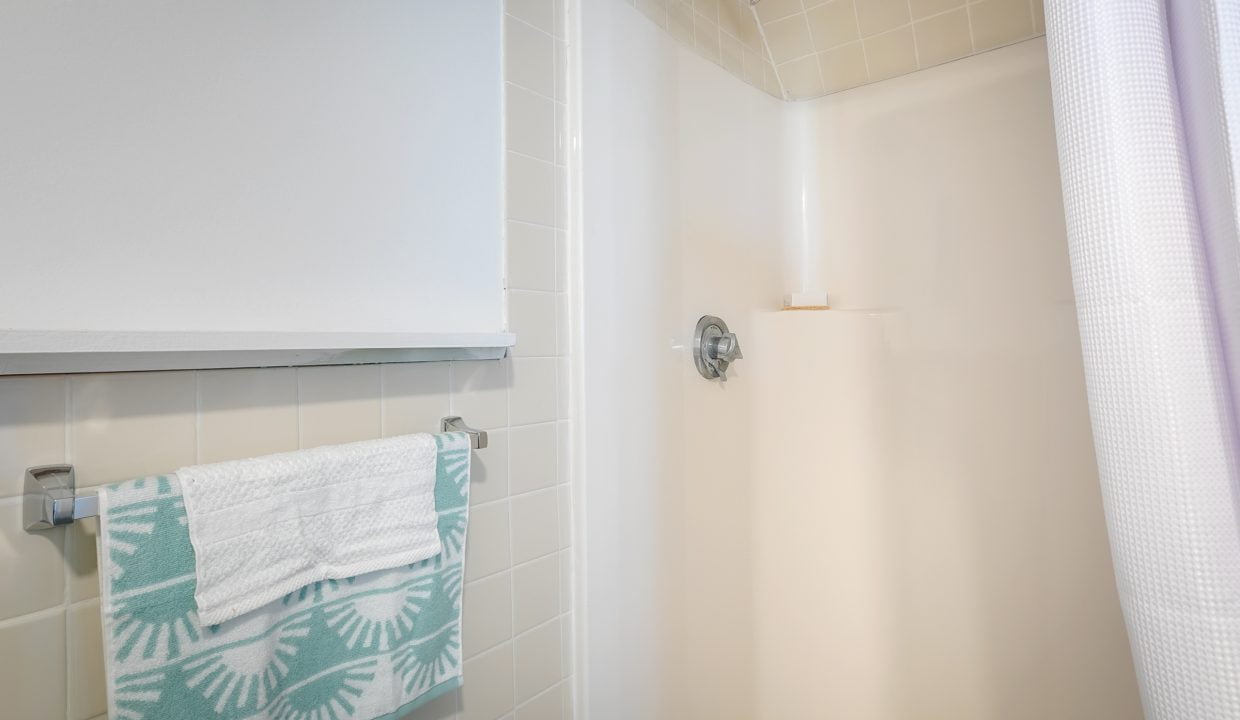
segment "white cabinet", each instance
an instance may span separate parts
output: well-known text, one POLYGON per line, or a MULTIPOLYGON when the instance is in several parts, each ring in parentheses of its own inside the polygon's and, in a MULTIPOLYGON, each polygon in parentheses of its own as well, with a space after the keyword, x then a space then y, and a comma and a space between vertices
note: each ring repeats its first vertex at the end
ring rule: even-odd
POLYGON ((499 356, 514 338, 506 333, 503 303, 501 6, 499 0, 211 0, 110 0, 106 2, 11 0, 0 6, 0 362, 0 373, 135 369, 499 356))

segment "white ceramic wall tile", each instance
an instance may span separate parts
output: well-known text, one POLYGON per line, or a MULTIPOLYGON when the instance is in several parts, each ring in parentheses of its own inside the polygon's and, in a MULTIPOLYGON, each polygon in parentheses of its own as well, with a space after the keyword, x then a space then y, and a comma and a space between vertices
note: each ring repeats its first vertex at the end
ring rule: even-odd
POLYGON ((562 293, 567 293, 569 289, 569 259, 567 233, 562 230, 556 230, 556 272, 555 291, 562 293))
POLYGON ((25 469, 31 466, 64 462, 66 425, 66 381, 59 377, 14 377, 0 377, 0 498, 20 495, 23 490, 25 469))
POLYGON ((555 102, 550 98, 514 84, 507 84, 506 89, 506 128, 507 148, 508 150, 551 162, 555 159, 554 139, 555 125, 554 119, 555 102))
POLYGON ((72 418, 68 456, 76 467, 79 487, 92 487, 140 476, 170 472, 196 461, 196 384, 193 372, 129 373, 74 376, 70 383, 72 418))
POLYGON ((473 426, 482 429, 490 429, 502 427, 508 424, 508 389, 510 382, 510 361, 467 361, 451 363, 451 387, 452 413, 463 417, 473 426))
POLYGON ((562 685, 557 684, 517 708, 516 720, 560 720, 563 706, 562 685))
POLYGON ((516 637, 513 643, 516 669, 516 695, 518 704, 526 702, 556 684, 561 678, 561 628, 559 620, 554 620, 516 637))
POLYGON ((543 424, 513 428, 510 435, 509 470, 510 490, 514 495, 553 486, 557 480, 557 427, 555 423, 543 424))
POLYGON ((85 720, 107 712, 100 607, 96 601, 70 607, 67 614, 68 648, 67 668, 68 676, 68 720, 85 720))
MULTIPOLYGON (((557 398, 556 417, 561 420, 567 420, 571 418, 571 395, 568 391, 563 391, 558 394, 557 398)), ((556 363, 557 388, 566 388, 570 380, 571 368, 568 358, 559 358, 556 363)))
POLYGON ((565 356, 571 354, 571 330, 570 325, 572 316, 569 297, 567 293, 559 293, 556 298, 555 318, 556 334, 556 355, 565 356))
POLYGON ((560 569, 558 556, 553 555, 515 567, 512 574, 513 591, 512 596, 512 632, 519 634, 551 620, 560 614, 560 569))
POLYGON ((512 561, 510 542, 509 508, 507 501, 500 501, 471 508, 467 538, 465 577, 466 581, 476 580, 510 568, 512 561))
POLYGON ((512 425, 518 425, 548 422, 556 419, 557 411, 557 360, 553 358, 517 358, 512 361, 512 388, 510 394, 510 416, 512 425))
POLYGON ((554 552, 559 548, 558 531, 558 491, 554 488, 523 495, 515 496, 510 499, 512 534, 511 540, 512 562, 517 564, 533 560, 554 552))
POLYGON ((509 152, 507 158, 506 204, 509 219, 517 220, 547 226, 554 226, 556 222, 556 181, 553 162, 509 152))
POLYGON ((274 368, 200 372, 198 376, 198 401, 200 414, 198 424, 198 462, 207 463, 290 451, 298 449, 297 376, 292 368, 274 368))
POLYGON ((504 7, 507 13, 528 23, 548 33, 554 34, 557 28, 556 15, 556 4, 551 0, 505 0, 504 7))
POLYGON ((442 695, 432 700, 401 720, 456 720, 459 716, 458 708, 459 702, 459 691, 442 695))
MULTIPOLYGON (((572 604, 572 589, 573 567, 572 553, 566 550, 559 553, 559 558, 560 568, 559 572, 560 584, 560 604, 561 608, 566 614, 571 610, 572 604)), ((572 667, 566 664, 565 670, 566 672, 572 667)))
POLYGON ((567 170, 562 167, 556 167, 553 173, 555 206, 554 225, 557 229, 567 229, 569 206, 567 192, 567 170))
POLYGON ((507 17, 505 21, 505 77, 507 81, 550 98, 554 97, 554 63, 555 59, 553 39, 549 33, 513 17, 507 17))
POLYGON ((387 365, 381 367, 383 392, 382 425, 383 435, 388 436, 425 432, 439 432, 441 419, 451 414, 450 375, 451 369, 449 363, 410 363, 387 365))
POLYGON ((513 643, 506 643, 465 662, 463 668, 464 677, 469 678, 464 685, 461 694, 462 720, 495 720, 514 707, 513 643))
POLYGON ((510 221, 507 225, 508 261, 508 276, 510 288, 516 290, 529 290, 552 291, 557 290, 557 231, 549 227, 510 221))
POLYGON ((463 599, 462 633, 463 656, 467 659, 493 648, 513 638, 513 598, 512 575, 506 571, 465 585, 463 599))
POLYGON ((64 597, 64 575, 61 571, 64 540, 63 530, 30 534, 24 530, 22 522, 22 506, 20 502, 9 501, 0 506, 0 568, 4 568, 5 580, 0 583, 0 621, 60 605, 64 597))
POLYGON ((63 610, 44 613, 0 627, 0 648, 6 661, 0 676, 0 701, 3 717, 18 720, 65 720, 67 711, 66 696, 65 619, 63 610))
POLYGON ((561 484, 570 482, 571 476, 571 470, 570 465, 572 456, 571 451, 572 429, 571 423, 561 420, 557 425, 557 479, 561 484))
POLYGON ((99 593, 97 569, 96 539, 98 531, 98 519, 91 518, 77 521, 64 530, 65 536, 65 560, 68 588, 68 600, 72 602, 97 597, 99 593))
POLYGON ((560 103, 566 103, 568 90, 567 85, 568 78, 567 55, 567 43, 558 38, 553 44, 553 51, 555 60, 554 99, 560 103))
POLYGON ((510 329, 517 335, 517 343, 513 350, 513 357, 548 357, 557 355, 557 315, 556 311, 557 297, 555 293, 534 291, 512 290, 509 294, 510 329))
POLYGON ((571 544, 572 487, 566 484, 558 486, 558 523, 559 545, 560 549, 567 549, 571 544))
POLYGON ((509 430, 493 430, 488 432, 489 440, 488 448, 473 453, 471 460, 470 491, 470 502, 472 506, 506 498, 509 494, 509 430))
POLYGON ((382 434, 381 373, 379 365, 358 365, 353 366, 303 367, 297 370, 300 447, 307 448, 379 438, 382 434))

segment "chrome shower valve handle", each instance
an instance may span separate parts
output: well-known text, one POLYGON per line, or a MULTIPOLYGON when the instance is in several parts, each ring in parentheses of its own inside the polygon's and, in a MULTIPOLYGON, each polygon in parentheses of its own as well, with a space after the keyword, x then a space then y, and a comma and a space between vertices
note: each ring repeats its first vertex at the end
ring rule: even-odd
POLYGON ((700 374, 707 379, 719 379, 722 383, 727 381, 726 372, 730 364, 736 360, 743 358, 738 338, 735 333, 730 332, 725 322, 718 317, 706 315, 700 318, 697 324, 692 346, 695 364, 700 374))

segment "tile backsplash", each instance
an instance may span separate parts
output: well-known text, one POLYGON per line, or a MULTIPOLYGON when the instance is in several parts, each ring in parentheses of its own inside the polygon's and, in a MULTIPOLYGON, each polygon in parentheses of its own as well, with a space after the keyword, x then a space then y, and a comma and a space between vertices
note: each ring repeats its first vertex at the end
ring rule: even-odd
POLYGON ((788 100, 808 99, 887 79, 1042 35, 1045 31, 1042 0, 762 0, 751 6, 748 0, 627 0, 686 45, 763 91, 788 100), (729 60, 719 48, 742 46, 741 62, 729 60))
POLYGON ((571 486, 568 470, 567 326, 566 151, 566 9, 552 0, 507 0, 505 11, 505 62, 508 272, 510 321, 520 343, 510 360, 495 361, 18 377, 0 377, 0 564, 8 580, 0 586, 0 656, 9 660, 0 678, 3 716, 31 720, 93 720, 106 713, 95 553, 95 519, 37 534, 22 531, 20 494, 26 466, 73 462, 81 488, 89 488, 136 476, 173 471, 181 466, 411 432, 436 431, 443 415, 456 414, 490 433, 490 447, 474 454, 464 613, 465 688, 413 713, 415 720, 563 720, 571 717, 571 486))

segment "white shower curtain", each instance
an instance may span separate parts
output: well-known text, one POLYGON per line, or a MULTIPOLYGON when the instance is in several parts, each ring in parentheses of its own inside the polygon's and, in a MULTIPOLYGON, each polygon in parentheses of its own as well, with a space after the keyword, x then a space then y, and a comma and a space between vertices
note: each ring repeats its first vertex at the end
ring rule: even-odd
POLYGON ((1047 25, 1063 190, 1091 413, 1117 581, 1148 719, 1240 720, 1240 471, 1237 464, 1240 375, 1240 235, 1237 231, 1237 162, 1240 154, 1240 4, 1236 0, 1048 0, 1047 25))

